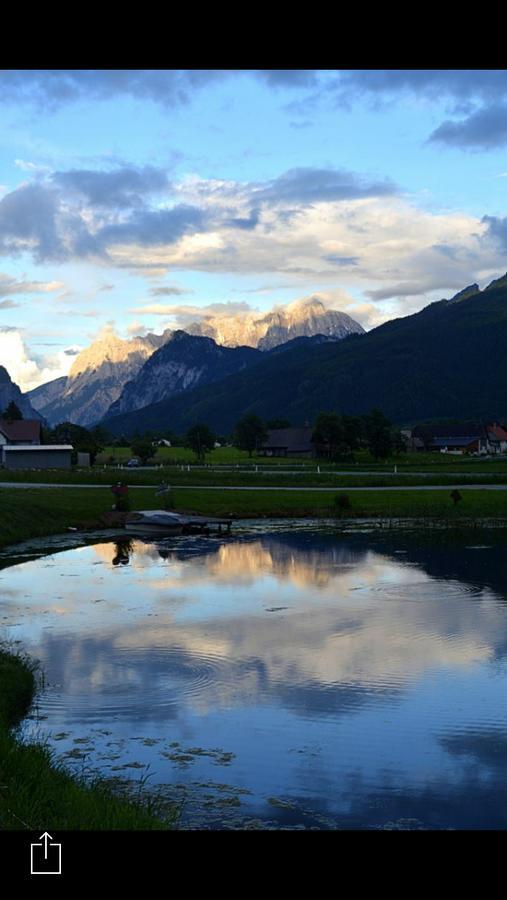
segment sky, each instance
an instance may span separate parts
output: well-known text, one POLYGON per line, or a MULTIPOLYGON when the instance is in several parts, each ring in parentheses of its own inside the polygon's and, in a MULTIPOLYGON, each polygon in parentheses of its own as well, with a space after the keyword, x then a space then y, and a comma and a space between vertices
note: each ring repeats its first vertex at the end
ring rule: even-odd
POLYGON ((315 294, 329 307, 346 312, 368 329, 392 318, 410 314, 477 281, 481 288, 507 270, 507 70, 2 70, 0 78, 0 362, 24 391, 67 373, 77 353, 98 336, 113 332, 123 338, 174 328, 209 315, 261 313, 315 294))

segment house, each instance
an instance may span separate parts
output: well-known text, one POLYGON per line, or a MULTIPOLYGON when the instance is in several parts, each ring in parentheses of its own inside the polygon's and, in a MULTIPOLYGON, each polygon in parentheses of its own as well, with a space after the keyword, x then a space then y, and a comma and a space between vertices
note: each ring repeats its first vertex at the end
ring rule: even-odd
POLYGON ((26 469, 71 468, 71 454, 74 448, 70 445, 41 445, 41 422, 37 420, 25 420, 7 421, 0 418, 0 465, 12 469, 26 469))
POLYGON ((1 464, 7 469, 34 469, 71 468, 71 455, 74 448, 70 445, 60 445, 6 444, 1 445, 1 464))
POLYGON ((507 451, 507 432, 498 423, 490 424, 467 422, 448 425, 424 425, 416 426, 412 431, 411 439, 413 448, 427 451, 446 452, 459 454, 470 453, 485 455, 499 453, 507 451))
POLYGON ((488 435, 488 441, 491 448, 491 452, 498 453, 507 453, 507 430, 502 426, 496 423, 494 423, 486 426, 488 435))
POLYGON ((400 433, 403 441, 405 445, 406 452, 415 452, 424 450, 424 443, 422 439, 413 434, 413 431, 410 429, 401 429, 400 433))
POLYGON ((268 431, 268 435, 266 440, 261 446, 258 451, 258 455, 277 457, 306 456, 311 457, 316 456, 316 449, 312 441, 314 428, 309 426, 295 428, 291 427, 279 429, 272 429, 268 431))
POLYGON ((21 420, 9 421, 0 418, 0 445, 8 444, 13 445, 19 444, 40 445, 41 441, 41 424, 40 420, 21 420))

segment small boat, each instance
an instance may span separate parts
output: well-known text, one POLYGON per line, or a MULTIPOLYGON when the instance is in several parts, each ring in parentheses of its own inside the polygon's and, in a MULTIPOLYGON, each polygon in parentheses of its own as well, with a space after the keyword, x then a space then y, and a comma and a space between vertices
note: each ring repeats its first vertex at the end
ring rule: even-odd
POLYGON ((162 510, 148 510, 130 513, 126 519, 124 527, 127 532, 134 534, 172 535, 209 533, 214 525, 220 534, 223 526, 230 532, 231 520, 208 517, 183 515, 179 513, 162 510))

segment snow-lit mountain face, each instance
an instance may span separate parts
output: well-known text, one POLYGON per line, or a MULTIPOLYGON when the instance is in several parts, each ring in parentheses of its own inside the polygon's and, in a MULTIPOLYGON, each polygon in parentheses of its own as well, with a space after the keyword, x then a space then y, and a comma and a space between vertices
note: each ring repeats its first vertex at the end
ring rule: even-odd
POLYGON ((36 410, 31 403, 28 394, 23 394, 17 384, 13 382, 5 368, 0 364, 0 417, 11 401, 17 405, 25 419, 42 419, 42 416, 36 410))
MULTIPOLYGON (((156 364, 144 371, 141 382, 122 393, 129 382, 134 382, 146 362, 177 333, 168 330, 161 334, 122 340, 111 333, 97 340, 77 355, 68 376, 38 387, 27 395, 33 404, 52 426, 66 420, 87 427, 97 423, 108 413, 119 414, 163 399, 167 396, 195 386, 201 380, 210 382, 216 379, 213 372, 220 371, 223 362, 213 351, 207 364, 196 359, 194 345, 180 341, 175 359, 174 355, 176 344, 166 357, 157 357, 156 364), (115 406, 121 397, 120 407, 115 406)), ((211 338, 221 348, 252 348, 267 351, 298 337, 324 335, 333 340, 338 340, 354 333, 363 333, 364 328, 343 312, 328 309, 318 297, 309 297, 263 315, 255 313, 233 317, 210 317, 185 327, 188 335, 211 338)))
POLYGON ((262 356, 261 352, 249 347, 239 347, 231 348, 217 345, 215 341, 206 337, 190 335, 182 331, 176 331, 145 363, 135 378, 126 384, 119 399, 109 409, 108 415, 117 415, 139 409, 201 384, 207 384, 221 379, 250 365, 262 356))
POLYGON ((208 317, 203 322, 193 323, 185 328, 187 333, 207 336, 224 346, 249 346, 264 350, 269 350, 294 338, 321 334, 338 339, 354 333, 364 333, 362 326, 345 313, 328 309, 318 297, 309 297, 263 315, 256 313, 235 317, 208 317))
POLYGON ((98 422, 121 393, 125 383, 135 377, 144 363, 171 333, 167 332, 160 336, 150 335, 146 337, 123 340, 113 335, 97 340, 77 356, 66 379, 57 379, 30 392, 30 399, 52 426, 66 420, 86 427, 98 422))

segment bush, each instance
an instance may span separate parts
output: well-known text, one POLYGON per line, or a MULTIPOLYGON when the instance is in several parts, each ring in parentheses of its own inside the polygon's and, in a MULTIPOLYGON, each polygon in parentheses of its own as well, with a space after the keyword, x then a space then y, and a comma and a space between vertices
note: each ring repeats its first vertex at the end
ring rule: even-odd
POLYGON ((342 513, 351 509, 351 504, 350 499, 348 494, 340 494, 335 496, 333 502, 333 506, 336 513, 342 513))

